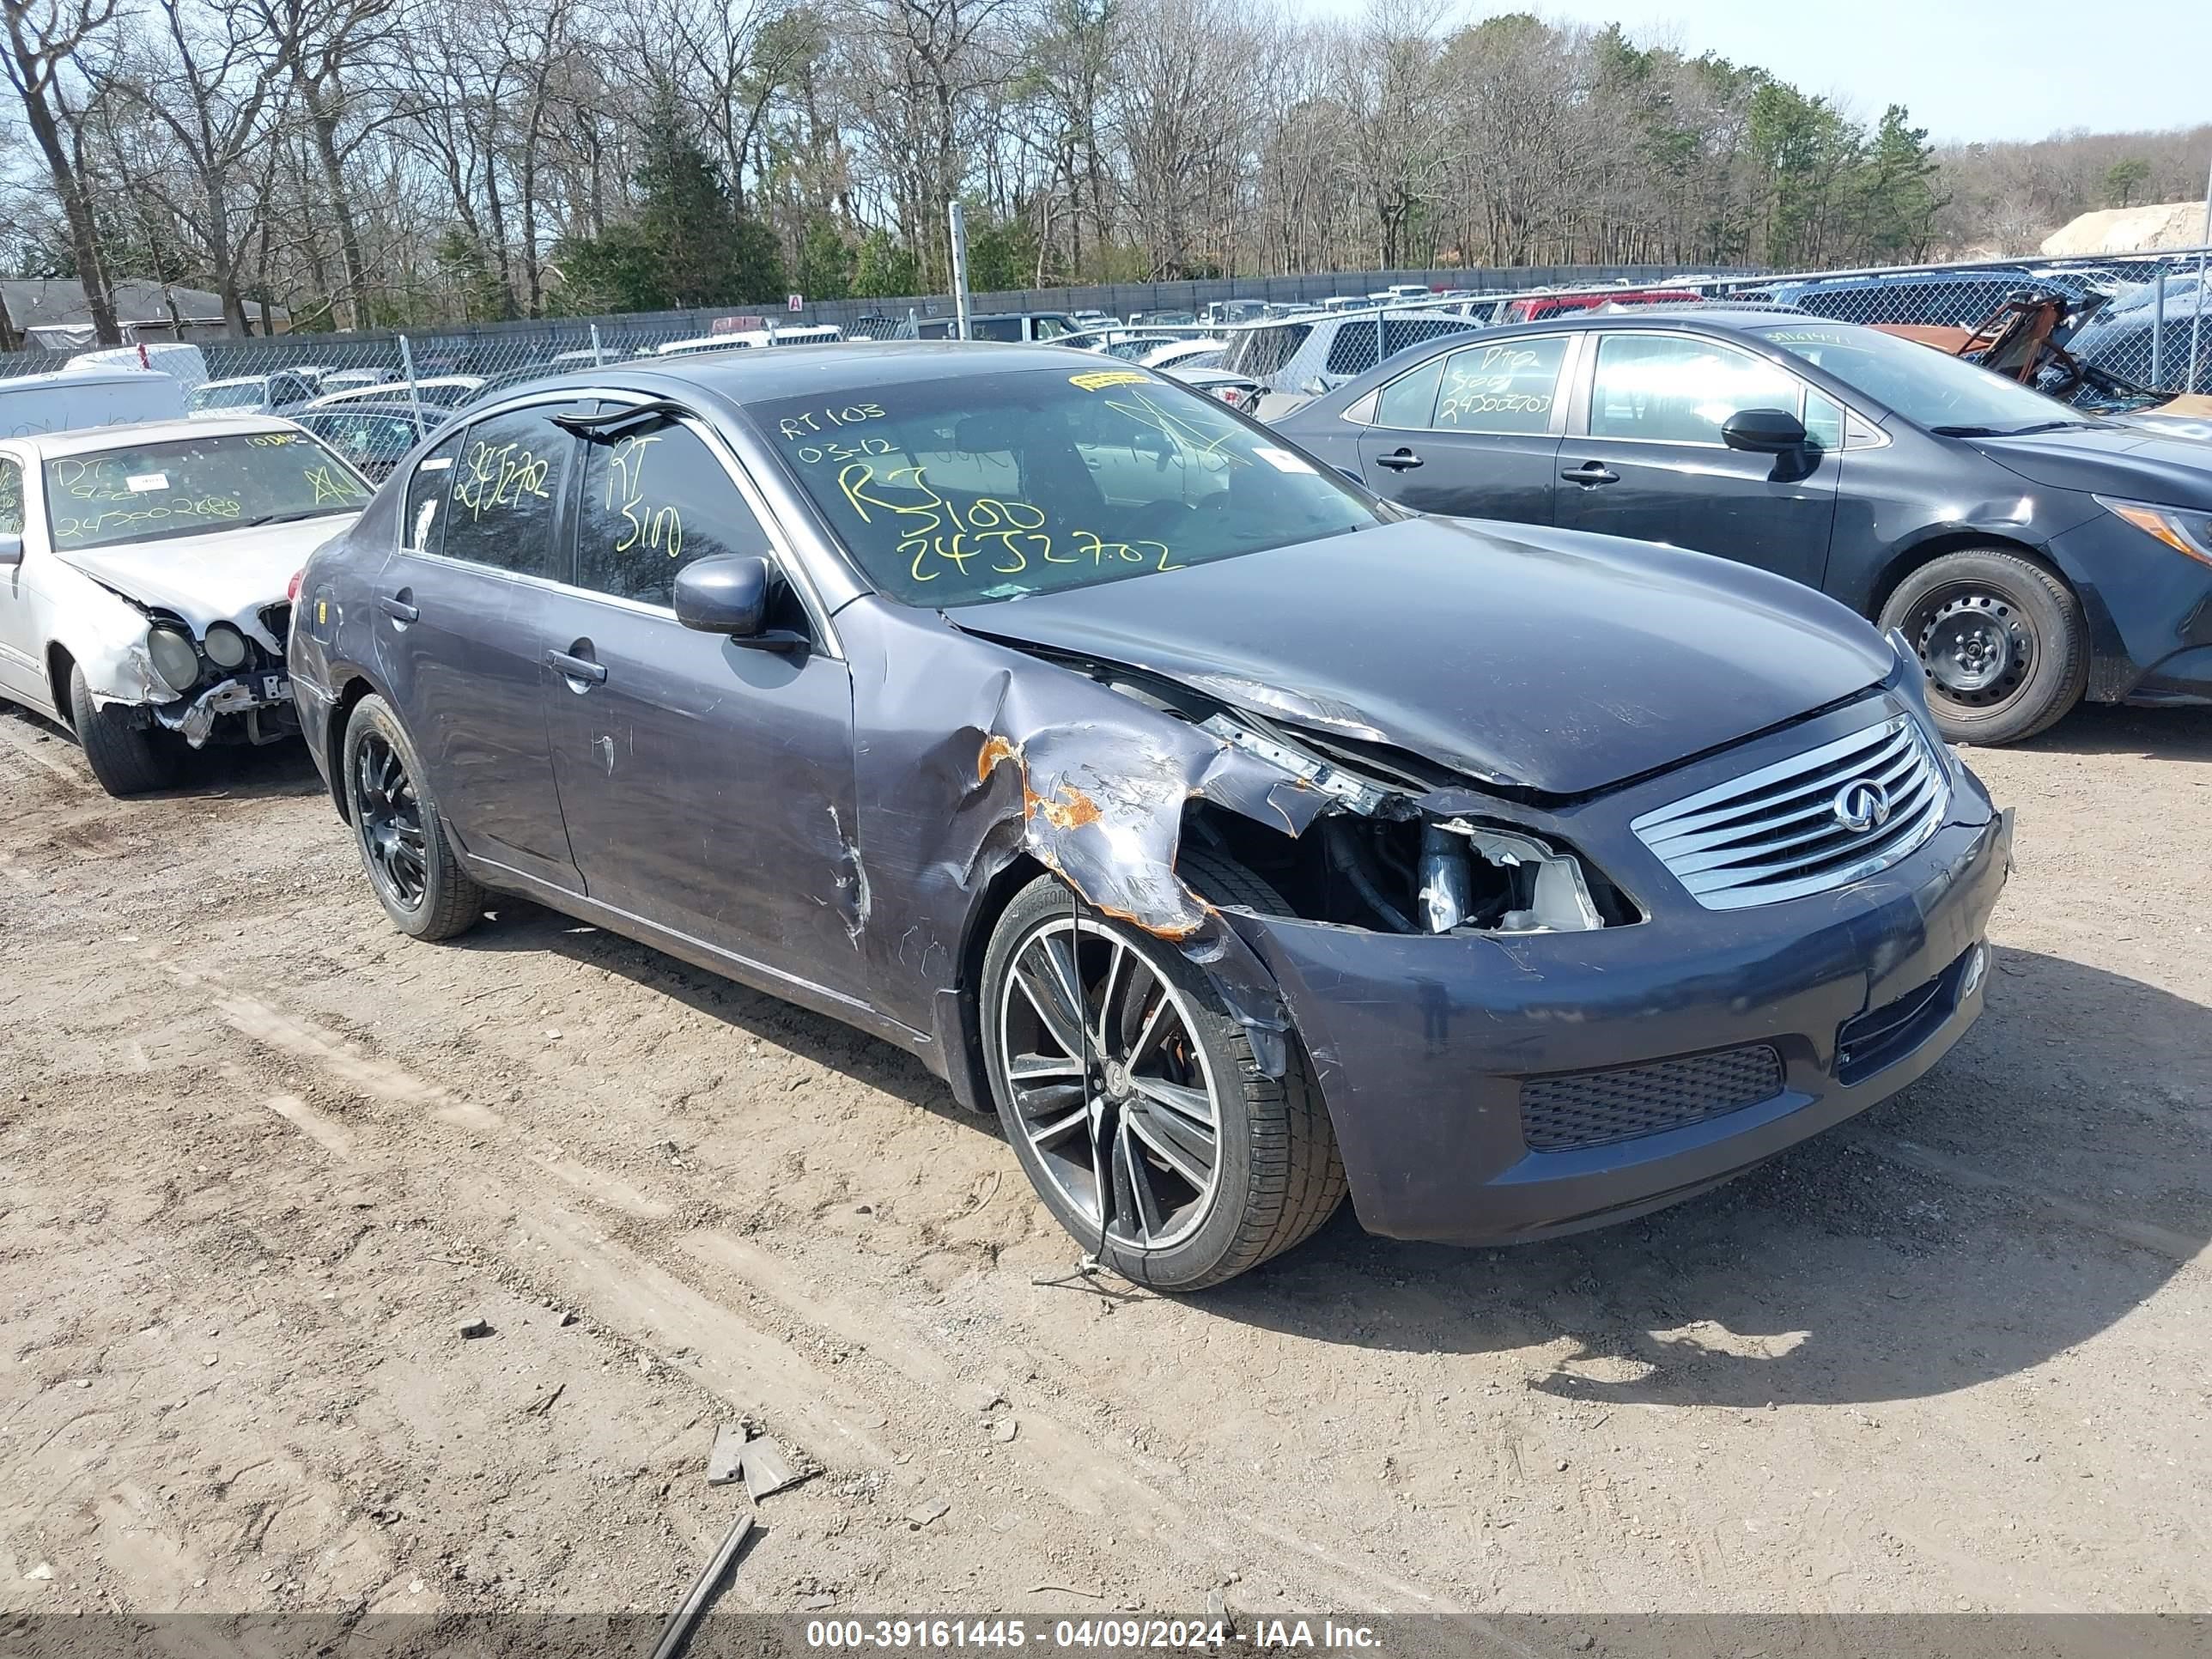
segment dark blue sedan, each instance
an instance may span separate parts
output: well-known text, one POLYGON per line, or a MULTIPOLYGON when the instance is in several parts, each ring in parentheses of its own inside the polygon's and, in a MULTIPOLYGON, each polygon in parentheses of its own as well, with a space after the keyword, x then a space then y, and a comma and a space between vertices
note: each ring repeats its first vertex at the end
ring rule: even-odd
POLYGON ((1565 318, 1445 341, 1404 353, 1279 422, 1286 436, 1392 499, 1425 513, 1521 521, 1659 541, 1742 562, 1817 588, 1911 643, 1940 730, 1961 743, 2010 743, 2045 729, 2080 701, 2212 702, 2212 446, 2087 415, 2000 376, 1881 331, 1788 313, 1673 307, 1657 312, 1565 318))
POLYGON ((516 391, 453 423, 406 459, 352 530, 308 562, 289 656, 305 731, 379 902, 404 933, 435 940, 477 923, 491 892, 518 893, 882 1036, 920 1056, 969 1108, 994 1111, 1042 1201, 1071 1233, 1127 1277, 1171 1291, 1218 1285, 1304 1239, 1349 1192, 1363 1224, 1394 1237, 1471 1242, 1525 1240, 1636 1214, 1700 1190, 1892 1094, 1934 1065, 1982 1009, 1987 921, 2008 871, 2008 824, 1930 725, 1917 662, 1808 587, 1704 556, 1548 528, 1479 527, 1409 515, 1215 401, 1147 372, 1051 348, 887 343, 618 367, 516 391))

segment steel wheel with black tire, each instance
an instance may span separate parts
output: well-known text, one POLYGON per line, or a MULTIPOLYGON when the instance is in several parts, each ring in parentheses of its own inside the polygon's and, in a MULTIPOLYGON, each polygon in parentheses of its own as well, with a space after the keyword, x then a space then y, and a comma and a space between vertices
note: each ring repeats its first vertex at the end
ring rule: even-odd
POLYGON ((371 695, 355 706, 345 730, 343 769, 348 813, 373 890, 395 926, 414 938, 431 941, 451 938, 473 926, 482 917, 486 892, 461 866, 423 778, 418 757, 392 710, 381 696, 371 695))
POLYGON ((110 795, 122 797, 162 789, 174 783, 181 766, 181 740, 168 732, 135 721, 131 710, 121 705, 95 706, 82 667, 72 664, 70 678, 70 713, 71 724, 94 777, 110 795))
MULTIPOLYGON (((1346 1182, 1328 1115, 1295 1040, 1283 1079, 1261 1072, 1246 1035, 1204 975, 1171 944, 1075 904, 1059 879, 1042 876, 1019 892, 1000 921, 986 954, 981 988, 987 1064, 1004 1130, 1033 1184, 1057 1219, 1086 1250, 1102 1249, 1101 1261, 1132 1281, 1170 1292, 1220 1285, 1304 1240, 1329 1218, 1343 1197, 1346 1182)), ((1194 885, 1219 900, 1284 912, 1281 900, 1247 872, 1186 854, 1182 867, 1194 885)))
POLYGON ((1881 612, 1881 627, 1901 632, 1920 657, 1929 707, 1944 737, 1955 742, 1990 745, 2021 741, 2047 728, 2070 710, 2084 693, 2088 671, 2087 627, 2079 599, 2051 572, 2019 554, 1995 547, 1944 554, 1908 575, 1892 594, 1881 612))

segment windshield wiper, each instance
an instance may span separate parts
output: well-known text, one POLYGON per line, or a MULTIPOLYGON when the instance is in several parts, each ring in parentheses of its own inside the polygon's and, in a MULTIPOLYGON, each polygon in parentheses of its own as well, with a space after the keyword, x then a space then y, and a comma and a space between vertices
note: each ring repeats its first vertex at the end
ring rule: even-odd
POLYGON ((2077 420, 2057 419, 2014 428, 2001 428, 1976 425, 1937 425, 1929 429, 1937 435, 1957 437, 2013 437, 2063 429, 2083 428, 2093 426, 2096 422, 2077 420))

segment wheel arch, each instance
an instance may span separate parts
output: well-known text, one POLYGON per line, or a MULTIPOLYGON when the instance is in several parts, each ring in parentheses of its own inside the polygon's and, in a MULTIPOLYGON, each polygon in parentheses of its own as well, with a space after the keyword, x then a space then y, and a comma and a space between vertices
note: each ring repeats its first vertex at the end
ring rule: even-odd
POLYGON ((2010 534, 1969 527, 1941 531, 1899 551, 1881 569, 1872 589, 1863 614, 1876 622, 1899 586, 1917 571, 1948 554, 1979 550, 1998 550, 2021 556, 2045 569, 2081 599, 2080 588, 2044 547, 2010 534))
POLYGON ((325 738, 325 770, 336 808, 343 822, 352 823, 344 787, 343 763, 345 738, 354 711, 370 695, 382 695, 382 690, 363 672, 346 669, 338 678, 325 738))
POLYGON ((978 890, 964 918, 952 987, 938 991, 938 1034, 945 1078, 957 1102, 969 1109, 987 1115, 995 1110, 985 1058, 981 1025, 981 983, 984 957, 999 921, 1018 893, 1048 870, 1042 861, 1025 851, 1017 854, 978 890))
POLYGON ((46 670, 55 710, 58 718, 74 730, 70 684, 76 659, 66 645, 57 640, 48 642, 46 652, 46 670))

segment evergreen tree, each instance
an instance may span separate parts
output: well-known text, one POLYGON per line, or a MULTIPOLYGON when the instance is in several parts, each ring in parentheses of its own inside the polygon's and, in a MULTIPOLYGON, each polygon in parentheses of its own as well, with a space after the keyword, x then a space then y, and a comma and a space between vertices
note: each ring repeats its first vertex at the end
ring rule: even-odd
POLYGON ((855 253, 836 223, 824 214, 811 215, 800 238, 794 286, 810 299, 835 300, 847 298, 853 293, 855 253))
POLYGON ((1916 261, 1924 257, 1931 240, 1935 217, 1949 198, 1938 195, 1935 181, 1939 172, 1925 129, 1911 126, 1904 106, 1889 105, 1868 149, 1861 176, 1862 223, 1867 248, 1877 260, 1916 261))
POLYGON ((894 298, 916 295, 921 283, 918 261, 911 250, 894 240, 888 232, 878 230, 868 234, 860 250, 851 289, 855 298, 894 298))

